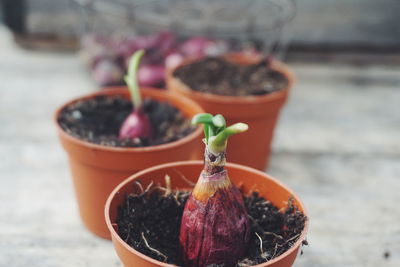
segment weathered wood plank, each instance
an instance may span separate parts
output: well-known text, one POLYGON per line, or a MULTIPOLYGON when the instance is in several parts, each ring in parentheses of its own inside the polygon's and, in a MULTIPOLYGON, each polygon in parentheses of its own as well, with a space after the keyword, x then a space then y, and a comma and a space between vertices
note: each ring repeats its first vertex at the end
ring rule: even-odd
MULTIPOLYGON (((296 191, 304 201, 311 215, 311 224, 309 238, 310 244, 294 266, 331 267, 385 266, 394 267, 400 265, 400 212, 398 208, 400 181, 399 149, 400 113, 399 67, 387 67, 383 65, 356 66, 327 64, 297 64, 292 66, 298 77, 298 82, 282 115, 277 131, 269 172, 296 191), (391 256, 382 263, 384 251, 389 251, 391 256)), ((84 68, 75 55, 24 51, 14 46, 9 35, 0 27, 0 79, 2 83, 0 91, 0 174, 2 182, 0 188, 0 266, 32 267, 69 266, 121 266, 110 242, 95 237, 85 230, 79 219, 65 154, 58 143, 52 123, 52 114, 56 107, 70 98, 93 91, 95 87, 84 68)))

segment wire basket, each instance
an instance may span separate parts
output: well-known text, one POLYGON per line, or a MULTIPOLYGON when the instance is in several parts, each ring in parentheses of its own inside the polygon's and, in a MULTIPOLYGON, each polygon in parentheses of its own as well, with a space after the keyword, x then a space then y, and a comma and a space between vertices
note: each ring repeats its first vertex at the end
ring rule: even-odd
MULTIPOLYGON (((289 39, 284 31, 295 16, 296 8, 294 0, 187 0, 116 0, 112 1, 100 0, 74 0, 75 6, 80 15, 81 20, 79 31, 82 37, 82 55, 92 72, 92 76, 99 85, 104 86, 123 83, 122 78, 127 66, 127 62, 132 54, 139 49, 144 49, 146 53, 141 69, 148 68, 149 76, 159 78, 146 80, 139 77, 141 85, 156 87, 165 87, 164 74, 166 68, 171 68, 182 62, 183 58, 192 57, 216 56, 233 51, 240 51, 257 55, 264 54, 282 59, 289 39)), ((139 74, 146 72, 139 70, 139 74)))
POLYGON ((278 57, 282 57, 289 39, 286 30, 296 14, 296 7, 295 0, 171 0, 74 0, 79 11, 81 20, 79 33, 83 34, 88 33, 129 35, 136 34, 147 34, 165 30, 172 31, 181 38, 186 38, 199 35, 217 39, 229 39, 243 46, 250 41, 265 53, 274 55, 278 57))

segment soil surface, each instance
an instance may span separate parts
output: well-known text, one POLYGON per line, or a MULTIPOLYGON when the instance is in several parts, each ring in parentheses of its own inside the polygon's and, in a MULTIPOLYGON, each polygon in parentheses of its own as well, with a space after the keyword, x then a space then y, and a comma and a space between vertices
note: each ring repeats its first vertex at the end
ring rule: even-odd
POLYGON ((64 108, 59 115, 58 122, 62 128, 69 134, 75 137, 88 142, 107 146, 122 147, 137 147, 157 145, 174 141, 184 137, 192 132, 195 128, 191 126, 189 119, 185 118, 179 110, 167 103, 159 102, 149 99, 145 99, 143 103, 144 110, 149 117, 154 131, 154 138, 150 140, 148 138, 122 139, 118 139, 119 130, 126 117, 132 112, 132 102, 120 96, 98 96, 88 100, 80 100, 64 108))
MULTIPOLYGON (((139 194, 129 194, 124 204, 119 207, 117 221, 119 235, 129 245, 144 254, 158 260, 180 266, 184 265, 180 254, 179 237, 179 230, 184 207, 190 193, 186 191, 177 191, 169 193, 156 187, 139 194)), ((251 224, 251 237, 246 254, 237 265, 239 267, 255 265, 273 259, 288 250, 298 239, 305 225, 306 217, 292 205, 290 200, 287 210, 281 211, 267 200, 256 193, 243 197, 251 224), (263 242, 260 247, 260 238, 263 242)), ((221 267, 224 265, 216 265, 221 267)))
POLYGON ((173 76, 179 79, 190 88, 196 91, 220 95, 233 96, 264 95, 287 87, 288 81, 286 77, 281 73, 270 68, 268 59, 256 64, 240 65, 232 63, 220 58, 214 57, 208 57, 206 58, 181 67, 174 71, 173 76))

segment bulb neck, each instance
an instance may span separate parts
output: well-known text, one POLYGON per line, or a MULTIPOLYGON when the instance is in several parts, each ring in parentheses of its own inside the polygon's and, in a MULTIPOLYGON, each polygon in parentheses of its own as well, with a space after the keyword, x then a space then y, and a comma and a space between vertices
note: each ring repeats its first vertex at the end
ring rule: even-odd
POLYGON ((206 147, 205 151, 204 166, 203 170, 200 175, 192 194, 195 199, 204 203, 205 203, 219 190, 223 190, 228 189, 231 185, 225 166, 226 161, 225 158, 225 151, 220 153, 216 155, 210 152, 206 147))
POLYGON ((223 151, 216 154, 212 153, 209 149, 207 145, 206 147, 204 157, 204 164, 203 175, 206 176, 212 176, 218 173, 223 172, 225 171, 226 157, 226 151, 223 151))

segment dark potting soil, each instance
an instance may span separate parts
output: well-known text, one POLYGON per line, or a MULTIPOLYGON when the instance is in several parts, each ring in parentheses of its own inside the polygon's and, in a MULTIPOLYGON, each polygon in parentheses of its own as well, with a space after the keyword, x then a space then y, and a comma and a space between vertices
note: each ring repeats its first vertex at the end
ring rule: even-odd
MULTIPOLYGON (((127 244, 144 254, 157 260, 180 266, 184 265, 180 254, 179 239, 180 224, 184 206, 190 194, 186 191, 177 191, 170 193, 156 189, 151 189, 139 194, 129 194, 124 204, 119 207, 117 221, 119 235, 127 244)), ((256 193, 243 197, 251 224, 251 238, 245 256, 237 265, 239 267, 255 265, 273 259, 288 250, 298 239, 305 225, 306 217, 292 205, 290 199, 287 210, 280 210, 267 200, 256 193), (259 245, 262 239, 262 246, 259 245)))
POLYGON ((288 80, 282 73, 270 68, 267 60, 264 60, 257 64, 243 65, 234 64, 223 59, 215 57, 208 57, 204 59, 181 67, 175 70, 173 75, 193 90, 206 93, 210 93, 219 95, 234 96, 262 95, 286 88, 288 84, 288 80))
POLYGON ((128 138, 122 139, 118 138, 120 128, 125 119, 132 110, 132 106, 131 101, 120 96, 98 96, 88 100, 80 100, 68 106, 62 110, 58 118, 58 122, 64 131, 75 137, 88 142, 107 146, 120 147, 137 147, 157 145, 174 141, 179 139, 191 133, 194 129, 191 125, 189 119, 185 118, 179 110, 167 103, 159 102, 149 99, 145 99, 143 103, 144 110, 148 115, 154 130, 154 138, 150 140, 147 138, 138 138, 132 139, 128 138))

